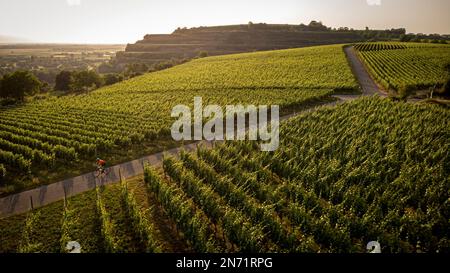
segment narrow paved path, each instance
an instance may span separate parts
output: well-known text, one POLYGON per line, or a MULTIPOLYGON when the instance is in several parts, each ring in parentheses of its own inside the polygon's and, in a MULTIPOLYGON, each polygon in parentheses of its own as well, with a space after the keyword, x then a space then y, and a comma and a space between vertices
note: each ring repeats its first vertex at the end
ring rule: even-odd
POLYGON ((344 50, 346 54, 350 64, 352 71, 356 77, 360 85, 363 96, 371 96, 375 95, 386 96, 386 92, 381 89, 372 78, 368 72, 364 64, 360 60, 354 47, 345 47, 344 50))
POLYGON ((0 218, 29 211, 32 203, 34 208, 36 208, 64 199, 64 196, 73 196, 90 190, 95 188, 96 183, 104 185, 111 184, 120 181, 120 175, 125 179, 136 176, 143 173, 143 167, 145 162, 156 167, 161 166, 164 153, 176 155, 183 149, 187 151, 192 151, 196 149, 197 145, 201 144, 211 148, 212 142, 202 141, 198 143, 195 143, 172 149, 166 152, 162 152, 114 166, 109 168, 106 176, 97 178, 94 171, 89 173, 65 180, 8 196, 0 199, 0 218))
MULTIPOLYGON (((97 184, 106 185, 116 183, 121 180, 118 178, 121 176, 125 179, 143 174, 143 168, 144 162, 156 167, 162 166, 162 160, 165 153, 170 155, 177 156, 182 149, 186 151, 195 151, 198 145, 202 145, 209 148, 213 146, 213 143, 208 141, 200 141, 195 143, 172 149, 168 151, 158 153, 111 167, 107 176, 102 178, 95 178, 95 172, 89 173, 65 180, 8 196, 0 199, 0 218, 11 216, 29 211, 32 203, 34 208, 42 207, 51 203, 62 200, 65 196, 69 197, 94 189, 97 184)), ((369 96, 377 94, 382 95, 382 91, 378 87, 369 75, 353 49, 349 47, 345 51, 352 67, 352 69, 358 79, 362 89, 363 96, 369 96)), ((339 101, 329 103, 297 113, 282 117, 281 121, 285 120, 302 113, 314 111, 318 108, 326 106, 331 106, 348 101, 356 99, 361 95, 335 95, 334 97, 339 99, 339 101)))

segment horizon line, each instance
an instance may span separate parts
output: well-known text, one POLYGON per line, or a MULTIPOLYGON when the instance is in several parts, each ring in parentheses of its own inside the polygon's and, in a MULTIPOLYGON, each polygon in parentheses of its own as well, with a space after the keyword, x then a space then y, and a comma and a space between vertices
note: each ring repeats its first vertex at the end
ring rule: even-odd
MULTIPOLYGON (((0 42, 0 45, 19 45, 32 44, 63 45, 124 45, 136 42, 139 40, 133 41, 117 41, 111 42, 87 41, 41 41, 31 40, 27 38, 8 34, 1 34, 0 32, 0 37, 6 37, 16 39, 20 41, 16 42, 15 41, 9 42, 0 42)), ((279 23, 270 23, 258 22, 248 21, 250 22, 239 24, 208 25, 202 25, 190 27, 180 27, 175 28, 172 32, 148 33, 141 35, 142 38, 147 35, 168 35, 172 34, 176 30, 185 28, 189 29, 198 28, 218 27, 229 26, 244 26, 251 22, 255 25, 261 24, 274 25, 298 26, 303 24, 308 25, 304 23, 299 24, 279 23)), ((381 29, 377 28, 370 28, 369 26, 369 30, 376 31, 382 31, 394 29, 406 29, 406 35, 416 35, 420 34, 427 35, 433 35, 435 34, 443 36, 450 36, 450 33, 428 32, 429 33, 417 32, 408 32, 406 27, 393 27, 381 29)), ((345 26, 339 26, 339 27, 323 25, 327 27, 333 30, 333 29, 346 28, 345 26)), ((364 29, 346 27, 350 30, 361 31, 366 30, 364 29)), ((323 22, 320 20, 314 20, 317 22, 323 22)))

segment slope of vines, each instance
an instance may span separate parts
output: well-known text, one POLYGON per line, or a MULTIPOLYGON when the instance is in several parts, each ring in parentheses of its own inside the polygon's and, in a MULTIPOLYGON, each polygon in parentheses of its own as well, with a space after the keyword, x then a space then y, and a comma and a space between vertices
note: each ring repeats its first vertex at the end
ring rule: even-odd
MULTIPOLYGON (((450 111, 435 106, 400 104, 377 98, 365 98, 333 108, 327 108, 291 119, 281 127, 281 144, 279 149, 272 153, 262 153, 255 142, 229 142, 218 144, 213 150, 199 149, 196 155, 183 153, 180 160, 165 158, 164 169, 172 184, 161 178, 160 183, 170 185, 186 195, 204 212, 210 222, 223 228, 225 237, 243 251, 334 252, 365 252, 366 244, 371 241, 379 241, 384 252, 449 252, 450 186, 450 111), (227 226, 226 211, 240 214, 239 227, 227 226), (245 228, 249 224, 256 228, 254 236, 235 237, 235 234, 243 234, 250 231, 245 228)), ((158 176, 152 169, 146 169, 147 176, 158 176)))
POLYGON ((449 76, 445 68, 450 62, 450 46, 446 45, 438 45, 406 43, 367 43, 355 45, 355 48, 359 53, 360 58, 365 62, 370 72, 377 82, 383 86, 386 90, 392 89, 397 91, 401 89, 412 91, 425 89, 431 87, 441 87, 446 81, 449 76))
POLYGON ((92 197, 74 196, 66 206, 57 205, 55 212, 44 207, 23 216, 0 220, 3 229, 0 238, 5 244, 0 246, 0 251, 44 252, 63 251, 68 240, 80 240, 83 252, 124 251, 171 252, 161 237, 161 228, 166 226, 188 246, 190 251, 203 252, 274 252, 343 253, 366 252, 367 242, 380 241, 383 253, 422 252, 450 253, 450 164, 450 113, 447 109, 429 105, 398 103, 379 98, 365 98, 334 107, 323 108, 291 119, 281 125, 279 150, 269 153, 261 152, 258 143, 246 141, 217 143, 213 149, 200 148, 194 153, 182 152, 179 159, 165 157, 161 171, 145 167, 144 183, 132 190, 127 182, 83 194, 92 197), (151 206, 166 220, 156 223, 149 210, 144 208, 141 200, 152 200, 151 206), (9 232, 9 226, 18 226, 18 221, 22 227, 18 232, 9 232), (33 215, 43 215, 47 217, 35 222, 33 215), (144 191, 148 191, 138 200, 137 190, 144 191), (54 234, 43 241, 46 231, 54 234), (89 236, 101 239, 85 241, 89 236), (88 222, 92 227, 82 232, 88 222), (55 219, 53 226, 47 222, 55 219))
POLYGON ((137 144, 150 143, 168 138, 173 120, 170 115, 172 107, 179 104, 192 105, 194 96, 202 96, 204 104, 213 104, 224 105, 231 104, 280 105, 282 110, 291 107, 322 101, 335 91, 356 89, 357 85, 340 45, 222 56, 200 59, 166 70, 142 76, 86 94, 54 97, 20 106, 0 108, 0 162, 7 170, 6 174, 34 174, 36 170, 49 169, 60 166, 73 165, 80 161, 90 161, 100 154, 106 158, 115 150, 125 150, 137 144))
POLYGON ((390 42, 392 43, 381 42, 379 43, 365 43, 357 44, 355 45, 355 49, 359 51, 373 51, 392 50, 403 49, 407 49, 407 45, 406 44, 398 43, 390 42))

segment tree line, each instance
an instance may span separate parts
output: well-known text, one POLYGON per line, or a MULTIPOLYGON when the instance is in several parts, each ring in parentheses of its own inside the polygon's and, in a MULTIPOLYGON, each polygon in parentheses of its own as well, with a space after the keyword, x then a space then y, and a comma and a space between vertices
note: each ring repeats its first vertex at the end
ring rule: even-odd
MULTIPOLYGON (((0 80, 0 98, 3 99, 3 104, 7 104, 19 102, 24 102, 25 97, 34 95, 48 91, 48 83, 39 80, 31 71, 21 70, 4 75, 0 80)), ((87 70, 83 71, 61 71, 56 75, 54 91, 73 92, 89 91, 105 85, 109 85, 123 80, 123 77, 119 74, 107 74, 102 76, 95 71, 91 70, 87 70)))
MULTIPOLYGON (((66 93, 88 92, 104 86, 110 85, 138 76, 142 75, 148 72, 153 72, 169 68, 175 65, 183 63, 188 60, 158 63, 151 66, 143 63, 135 63, 127 65, 123 72, 119 73, 99 73, 95 70, 87 70, 75 71, 63 70, 56 74, 54 88, 50 87, 48 82, 40 80, 32 71, 24 70, 20 70, 6 74, 0 78, 0 102, 2 105, 15 103, 24 101, 25 97, 45 93, 48 91, 56 91, 66 93)), ((198 57, 205 57, 208 53, 202 53, 203 55, 198 57)))

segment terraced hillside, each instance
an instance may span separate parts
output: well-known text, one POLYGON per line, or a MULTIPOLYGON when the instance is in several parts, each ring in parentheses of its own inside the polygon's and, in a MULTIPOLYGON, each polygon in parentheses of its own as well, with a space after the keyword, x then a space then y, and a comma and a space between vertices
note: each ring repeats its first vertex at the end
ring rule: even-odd
POLYGON ((146 168, 144 182, 123 183, 74 197, 67 203, 74 213, 68 213, 61 202, 39 209, 28 214, 0 220, 1 252, 15 251, 32 247, 34 251, 59 252, 67 240, 80 240, 83 250, 89 252, 107 251, 114 252, 140 251, 159 252, 187 251, 192 252, 364 252, 368 241, 379 240, 383 253, 416 252, 450 252, 449 227, 450 113, 447 109, 425 104, 395 103, 385 99, 371 97, 361 99, 334 107, 328 107, 293 118, 282 124, 280 132, 280 147, 276 152, 268 153, 261 152, 256 142, 230 142, 219 144, 212 150, 200 149, 194 154, 182 153, 180 159, 165 157, 162 170, 146 168), (69 237, 63 237, 63 230, 69 230, 69 237), (32 221, 36 214, 40 221, 32 221))
MULTIPOLYGON (((210 56, 269 50, 284 49, 323 45, 360 42, 367 39, 358 31, 333 31, 322 25, 317 28, 299 25, 269 24, 247 24, 245 25, 238 25, 207 27, 202 27, 186 29, 179 28, 171 34, 153 34, 145 35, 144 39, 140 40, 133 44, 128 44, 125 51, 116 53, 116 59, 118 63, 143 63, 152 64, 160 62, 169 61, 173 59, 190 59, 198 56, 200 52, 206 52, 210 56)), ((399 35, 405 31, 400 29, 392 32, 391 35, 399 35)))
POLYGON ((354 47, 358 51, 361 58, 366 64, 374 79, 387 90, 391 89, 398 91, 402 89, 405 91, 413 91, 425 89, 432 87, 441 87, 447 81, 450 76, 447 68, 450 63, 450 45, 411 43, 405 43, 392 42, 388 43, 368 43, 358 44, 354 47))
POLYGON ((192 105, 194 96, 203 96, 203 104, 213 104, 224 105, 231 104, 280 105, 282 112, 327 100, 334 92, 353 90, 357 89, 357 84, 348 64, 341 45, 329 46, 213 57, 200 59, 163 71, 152 73, 86 94, 60 97, 54 97, 20 106, 0 109, 0 164, 4 165, 0 172, 7 174, 2 178, 7 181, 1 184, 1 192, 12 192, 60 178, 58 174, 74 175, 81 171, 92 170, 92 163, 96 157, 102 157, 113 163, 151 153, 173 144, 169 129, 175 119, 170 118, 171 109, 178 104, 192 105))

